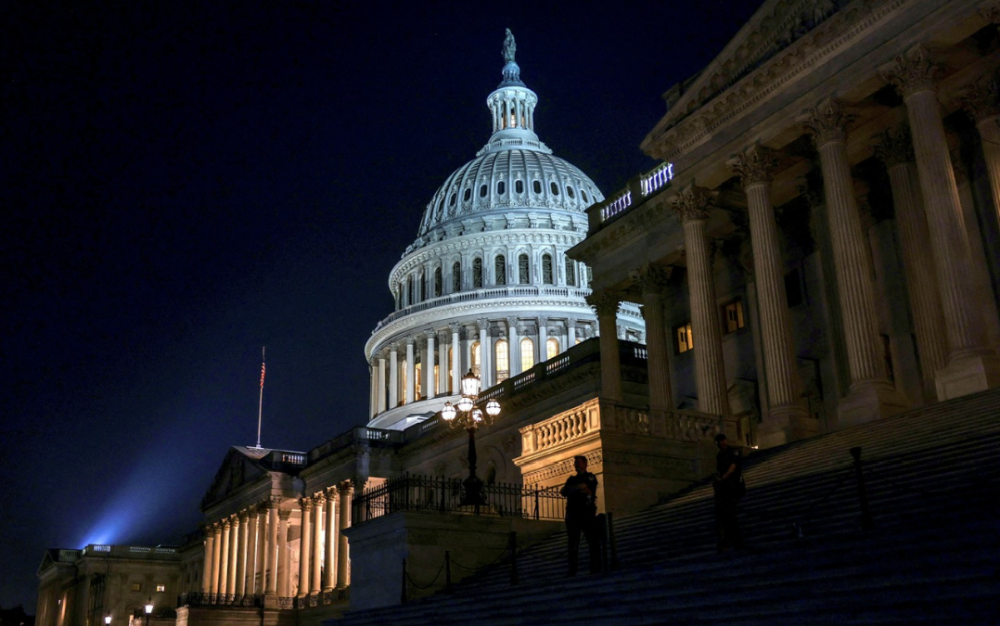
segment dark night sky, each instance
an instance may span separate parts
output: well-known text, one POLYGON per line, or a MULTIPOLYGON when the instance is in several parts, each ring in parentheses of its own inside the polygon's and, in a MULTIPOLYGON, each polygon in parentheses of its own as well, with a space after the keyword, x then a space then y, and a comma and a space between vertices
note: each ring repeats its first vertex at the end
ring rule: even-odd
POLYGON ((91 542, 170 543, 198 525, 200 501, 229 445, 255 443, 261 344, 269 350, 262 445, 305 451, 368 419, 368 375, 362 347, 377 322, 392 310, 386 276, 415 235, 425 205, 447 175, 473 157, 490 135, 486 97, 500 81, 504 27, 513 29, 523 81, 540 96, 535 125, 541 140, 592 177, 607 195, 653 164, 636 146, 666 110, 659 94, 705 66, 754 11, 756 1, 491 3, 135 0, 118 4, 28 1, 0 5, 0 290, 3 300, 0 340, 0 486, 0 607, 23 603, 30 614, 36 609, 36 569, 47 547, 81 547, 91 542))

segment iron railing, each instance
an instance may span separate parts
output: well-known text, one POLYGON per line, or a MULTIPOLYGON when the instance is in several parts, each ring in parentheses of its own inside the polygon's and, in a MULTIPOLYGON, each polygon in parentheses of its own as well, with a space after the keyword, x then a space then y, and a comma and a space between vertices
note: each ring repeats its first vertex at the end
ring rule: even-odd
POLYGON ((508 483, 485 484, 480 487, 478 501, 467 492, 463 480, 406 474, 365 490, 354 498, 352 524, 358 525, 382 516, 401 511, 412 511, 520 517, 539 520, 562 520, 565 514, 565 500, 556 488, 538 488, 508 483))

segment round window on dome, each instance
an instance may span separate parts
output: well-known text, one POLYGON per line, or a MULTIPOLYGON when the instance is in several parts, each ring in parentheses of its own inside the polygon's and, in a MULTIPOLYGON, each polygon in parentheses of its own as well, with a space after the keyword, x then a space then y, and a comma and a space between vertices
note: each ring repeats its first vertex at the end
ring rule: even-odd
POLYGON ((500 180, 497 184, 497 191, 498 195, 502 195, 505 194, 505 182, 500 180))
POLYGON ((485 183, 480 187, 479 196, 482 197, 486 197, 488 191, 488 187, 485 183))
POLYGON ((552 195, 557 196, 560 194, 558 184, 554 181, 550 183, 550 187, 552 195))
POLYGON ((566 189, 567 194, 570 199, 575 199, 575 196, 573 188, 571 186, 567 186, 566 189))
POLYGON ((468 202, 471 198, 472 191, 471 188, 467 188, 464 193, 463 198, 463 202, 468 202))
POLYGON ((524 189, 523 181, 519 180, 518 179, 515 183, 515 189, 516 193, 520 194, 523 193, 524 189))
POLYGON ((534 181, 533 182, 533 190, 535 194, 540 194, 542 193, 542 189, 541 182, 537 180, 536 180, 534 181))

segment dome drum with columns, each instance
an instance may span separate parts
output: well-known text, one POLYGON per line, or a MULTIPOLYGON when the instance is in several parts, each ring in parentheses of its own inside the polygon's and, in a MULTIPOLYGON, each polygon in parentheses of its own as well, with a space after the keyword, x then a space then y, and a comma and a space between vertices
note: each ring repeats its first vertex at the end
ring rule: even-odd
MULTIPOLYGON (((584 239, 587 229, 586 208, 605 199, 593 181, 578 168, 556 156, 536 135, 534 112, 539 97, 522 83, 514 55, 514 40, 509 31, 504 48, 503 82, 487 99, 494 133, 475 158, 456 170, 434 194, 423 215, 417 238, 390 273, 389 284, 396 310, 379 323, 365 347, 371 373, 371 427, 401 429, 434 415, 457 391, 461 375, 471 369, 481 377, 484 389, 523 371, 597 334, 596 316, 585 299, 590 293, 588 267, 567 257, 566 251, 584 239)), ((624 339, 640 340, 645 325, 636 305, 622 303, 617 330, 624 339)))

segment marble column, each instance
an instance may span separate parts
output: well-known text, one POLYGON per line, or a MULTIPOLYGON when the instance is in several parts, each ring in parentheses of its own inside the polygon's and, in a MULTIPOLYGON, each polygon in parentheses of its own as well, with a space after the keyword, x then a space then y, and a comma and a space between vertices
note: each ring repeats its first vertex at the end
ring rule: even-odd
POLYGON ((947 351, 944 330, 945 325, 932 256, 926 252, 931 249, 929 229, 918 179, 909 132, 907 128, 899 128, 894 132, 886 131, 880 135, 875 150, 876 155, 887 167, 892 191, 902 257, 923 380, 923 395, 925 403, 937 402, 936 372, 945 366, 947 351))
POLYGON ((268 539, 266 547, 266 562, 264 572, 266 580, 266 594, 275 595, 277 591, 278 559, 277 560, 279 535, 278 522, 278 514, 280 502, 280 498, 274 498, 272 497, 267 504, 268 508, 268 520, 267 524, 268 534, 268 539))
POLYGON ((909 401, 888 381, 875 311, 872 261, 867 238, 863 231, 846 149, 846 125, 849 119, 838 100, 826 99, 802 118, 802 122, 813 134, 820 157, 826 209, 828 220, 848 364, 851 382, 847 396, 840 400, 838 410, 840 426, 847 426, 870 421, 896 413, 909 407, 909 401))
POLYGON ((613 403, 619 403, 623 400, 619 348, 619 344, 616 331, 617 313, 619 307, 620 297, 618 293, 607 291, 600 291, 587 297, 587 302, 595 308, 598 318, 600 338, 601 390, 600 399, 613 403))
POLYGON ((241 597, 245 592, 245 584, 248 548, 248 539, 249 517, 246 510, 240 512, 238 516, 239 522, 237 559, 234 594, 241 597))
POLYGON ((349 560, 349 546, 348 539, 343 531, 350 527, 351 491, 351 484, 349 480, 338 485, 339 505, 339 538, 337 566, 337 589, 343 589, 347 588, 349 560))
POLYGON ((221 566, 223 558, 222 545, 223 528, 221 522, 217 522, 213 527, 214 544, 213 549, 212 575, 211 584, 211 594, 222 594, 222 586, 220 585, 221 577, 221 566))
POLYGON ((674 407, 672 396, 670 365, 670 351, 664 316, 664 292, 672 272, 672 267, 649 265, 642 268, 638 274, 639 284, 642 290, 643 306, 642 313, 644 318, 647 335, 647 346, 648 390, 650 410, 650 423, 651 433, 656 436, 667 436, 667 415, 674 407))
POLYGON ((775 163, 774 157, 768 149, 758 144, 735 157, 730 163, 731 170, 741 177, 748 204, 748 214, 756 288, 758 297, 759 324, 767 388, 768 406, 763 422, 758 431, 758 440, 762 446, 771 447, 814 435, 819 432, 819 424, 810 415, 802 400, 803 391, 795 356, 791 317, 789 313, 778 229, 771 197, 771 186, 775 163))
POLYGON ((962 99, 962 104, 973 120, 980 134, 982 148, 987 172, 990 182, 995 215, 1000 222, 1000 68, 974 83, 962 99))
POLYGON ((239 546, 240 521, 237 515, 232 515, 231 519, 229 549, 229 556, 228 579, 226 584, 227 594, 231 596, 236 596, 236 586, 239 546))
POLYGON ((489 340, 489 322, 484 318, 480 318, 477 322, 479 332, 480 354, 481 361, 480 365, 481 375, 480 373, 481 387, 484 390, 492 386, 493 377, 491 368, 492 354, 492 347, 489 340))
POLYGON ((442 332, 438 337, 438 356, 437 395, 447 395, 450 380, 448 373, 449 369, 448 348, 448 333, 442 332))
POLYGON ((398 376, 399 372, 398 365, 398 348, 396 344, 392 344, 390 348, 389 367, 389 387, 388 392, 389 396, 388 407, 390 409, 398 407, 398 376))
POLYGON ((568 350, 576 345, 576 328, 577 320, 573 318, 569 318, 566 320, 567 334, 567 345, 564 349, 568 350))
POLYGON ((730 411, 721 341, 721 328, 715 290, 711 256, 706 230, 707 211, 714 201, 709 190, 692 184, 679 192, 673 206, 683 224, 694 353, 698 407, 701 412, 717 415, 729 415, 730 411))
POLYGON ((265 594, 266 558, 267 524, 267 508, 262 505, 258 505, 257 510, 257 522, 256 553, 253 576, 253 593, 260 595, 265 594))
POLYGON ((425 330, 426 346, 425 356, 423 360, 424 378, 425 378, 423 399, 433 399, 435 396, 435 384, 434 367, 436 354, 435 351, 435 345, 436 331, 432 330, 425 330))
POLYGON ((324 570, 322 589, 330 592, 335 586, 336 560, 336 546, 337 536, 335 530, 338 522, 335 513, 336 494, 334 490, 328 490, 325 494, 325 508, 324 515, 325 519, 324 570))
POLYGON ((383 355, 377 359, 378 366, 377 387, 377 400, 376 409, 377 413, 383 413, 386 409, 386 360, 383 355))
POLYGON ((517 319, 512 317, 506 319, 508 329, 509 363, 509 374, 511 378, 521 373, 520 347, 518 334, 517 319))
POLYGON ((1000 360, 987 344, 981 311, 973 299, 972 272, 969 244, 963 222, 956 181, 936 92, 935 77, 937 69, 926 49, 918 45, 895 60, 882 74, 883 79, 897 87, 905 102, 911 131, 919 180, 929 223, 931 247, 934 258, 948 346, 947 366, 938 371, 936 381, 939 400, 944 400, 965 395, 1000 385, 1000 360))
POLYGON ((409 404, 414 401, 415 385, 414 339, 410 337, 405 339, 406 351, 406 361, 405 365, 406 369, 405 384, 405 403, 409 404))
POLYGON ((536 363, 541 363, 547 360, 548 319, 544 317, 539 317, 537 321, 538 327, 538 358, 536 363))
POLYGON ((222 521, 221 546, 218 573, 218 593, 225 597, 230 593, 228 585, 229 575, 228 577, 229 565, 231 519, 227 519, 222 521))
POLYGON ((323 552, 323 547, 322 543, 323 535, 322 529, 323 519, 323 511, 325 504, 325 498, 321 493, 312 497, 313 505, 312 536, 311 542, 312 554, 311 560, 312 566, 312 570, 310 578, 310 594, 317 594, 322 590, 323 552))
POLYGON ((309 589, 309 582, 311 570, 311 563, 310 559, 312 550, 311 543, 312 536, 310 519, 312 510, 312 502, 310 498, 302 498, 300 501, 301 523, 300 554, 300 561, 298 591, 297 596, 302 597, 308 595, 309 589))
POLYGON ((449 327, 451 331, 451 343, 452 353, 451 372, 452 380, 451 393, 454 394, 460 393, 461 387, 460 382, 462 374, 461 369, 461 356, 462 348, 460 342, 460 324, 456 323, 451 323, 449 327))
POLYGON ((275 533, 277 539, 274 578, 277 582, 277 593, 279 597, 289 597, 291 576, 290 567, 290 551, 288 545, 288 530, 289 522, 292 512, 291 510, 278 510, 278 520, 275 533))
POLYGON ((212 588, 215 554, 215 541, 214 526, 208 526, 206 529, 206 535, 204 552, 205 553, 201 584, 201 589, 202 593, 214 593, 212 588))

